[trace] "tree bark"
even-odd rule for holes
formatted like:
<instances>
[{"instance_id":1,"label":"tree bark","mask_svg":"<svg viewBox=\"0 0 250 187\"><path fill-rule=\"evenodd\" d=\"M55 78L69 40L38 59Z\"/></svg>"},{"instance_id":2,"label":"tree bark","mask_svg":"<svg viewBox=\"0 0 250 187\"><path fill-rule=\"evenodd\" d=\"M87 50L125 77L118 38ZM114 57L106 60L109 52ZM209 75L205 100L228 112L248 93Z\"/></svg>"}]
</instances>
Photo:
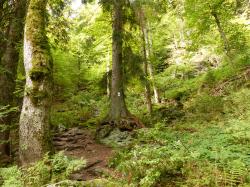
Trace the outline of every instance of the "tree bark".
<instances>
[{"instance_id":1,"label":"tree bark","mask_svg":"<svg viewBox=\"0 0 250 187\"><path fill-rule=\"evenodd\" d=\"M150 115L152 114L152 108L151 93L150 84L148 80L148 63L146 58L145 57L146 53L145 48L143 49L144 53L144 62L143 64L144 68L145 82L146 80L145 85L145 96L147 105L147 109Z\"/></svg>"},{"instance_id":2,"label":"tree bark","mask_svg":"<svg viewBox=\"0 0 250 187\"><path fill-rule=\"evenodd\" d=\"M2 56L0 60L0 65L3 72L0 72L0 87L2 91L0 93L0 106L13 105L14 94L13 93L15 89L15 83L17 71L17 67L19 59L19 54L20 50L18 46L21 41L23 37L24 21L26 10L26 6L27 0L21 0L19 1L15 1L13 5L12 4L13 10L13 14L11 17L8 27L7 40L4 44L4 49L2 52ZM1 154L3 157L10 156L9 135L10 126L11 122L11 117L12 116L8 115L0 120L0 124L1 124L7 129L0 133L0 142L3 141L3 144L0 143L0 161L1 159Z\"/></svg>"},{"instance_id":3,"label":"tree bark","mask_svg":"<svg viewBox=\"0 0 250 187\"><path fill-rule=\"evenodd\" d=\"M143 63L143 67L145 79L145 96L147 107L147 109L150 115L152 112L152 106L151 95L151 91L150 84L148 80L148 61L149 55L147 49L147 37L146 39L147 33L146 33L147 31L145 25L145 19L143 9L140 9L139 15L141 31L142 35L142 48L144 60Z\"/></svg>"},{"instance_id":4,"label":"tree bark","mask_svg":"<svg viewBox=\"0 0 250 187\"><path fill-rule=\"evenodd\" d=\"M45 30L46 12L46 8L47 0L30 0L26 20L24 36L24 63L26 76L25 97L24 95L23 105L20 118L20 125L19 134L20 138L19 143L20 150L19 151L21 164L25 166L37 161L41 159L46 153L50 151L50 137L49 116L52 92L51 94L52 62L51 58Z\"/></svg>"},{"instance_id":5,"label":"tree bark","mask_svg":"<svg viewBox=\"0 0 250 187\"><path fill-rule=\"evenodd\" d=\"M111 131L117 128L121 130L127 130L129 131L138 128L143 127L143 124L134 116L128 111L125 101L124 89L123 80L123 56L122 52L123 42L123 12L124 0L114 0L113 13L113 28L112 41L113 39L112 46L112 71L111 90L110 105L110 109L107 116L102 122L97 130L96 136L97 140L108 136Z\"/></svg>"},{"instance_id":6,"label":"tree bark","mask_svg":"<svg viewBox=\"0 0 250 187\"><path fill-rule=\"evenodd\" d=\"M224 47L226 54L230 59L231 61L230 48L229 42L223 29L221 25L221 23L217 14L215 11L212 11L211 13L214 18L219 32L224 45Z\"/></svg>"},{"instance_id":7,"label":"tree bark","mask_svg":"<svg viewBox=\"0 0 250 187\"><path fill-rule=\"evenodd\" d=\"M114 0L113 26L113 30L112 41L113 39L112 48L112 73L111 94L111 106L109 116L109 118L115 121L119 121L120 119L128 116L129 114L125 102L123 83L123 60L122 53L123 39L122 41L123 33L123 4L124 2L120 0Z\"/></svg>"},{"instance_id":8,"label":"tree bark","mask_svg":"<svg viewBox=\"0 0 250 187\"><path fill-rule=\"evenodd\" d=\"M108 49L107 62L106 69L107 83L106 88L107 86L107 97L110 98L110 92L111 94L110 87L110 82L111 84L110 77L110 52Z\"/></svg>"},{"instance_id":9,"label":"tree bark","mask_svg":"<svg viewBox=\"0 0 250 187\"><path fill-rule=\"evenodd\" d=\"M146 56L148 63L148 70L149 76L152 81L152 85L154 94L154 102L156 103L160 103L160 99L159 92L156 86L155 85L154 76L154 72L152 64L149 59L152 52L151 50L152 48L152 39L150 37L149 32L149 28L148 30L149 25L145 17L143 9L141 9L142 17L144 24L144 33L146 49Z\"/></svg>"}]
</instances>

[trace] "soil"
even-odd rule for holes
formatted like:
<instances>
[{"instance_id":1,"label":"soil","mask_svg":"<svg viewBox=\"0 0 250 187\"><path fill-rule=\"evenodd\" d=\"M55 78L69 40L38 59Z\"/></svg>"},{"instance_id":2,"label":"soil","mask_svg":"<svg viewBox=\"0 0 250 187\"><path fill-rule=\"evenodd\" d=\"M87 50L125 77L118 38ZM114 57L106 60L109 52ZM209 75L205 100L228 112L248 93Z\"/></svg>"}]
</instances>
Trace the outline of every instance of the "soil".
<instances>
[{"instance_id":1,"label":"soil","mask_svg":"<svg viewBox=\"0 0 250 187\"><path fill-rule=\"evenodd\" d=\"M68 156L76 158L84 158L87 162L86 166L79 171L71 175L70 179L80 181L84 181L101 178L105 175L106 176L112 176L116 175L114 171L108 167L108 162L110 158L111 158L113 154L113 150L109 147L100 143L96 142L94 136L94 132L92 132L88 129L75 128L71 128L63 132L55 134L53 141L56 151L63 151Z\"/></svg>"}]
</instances>

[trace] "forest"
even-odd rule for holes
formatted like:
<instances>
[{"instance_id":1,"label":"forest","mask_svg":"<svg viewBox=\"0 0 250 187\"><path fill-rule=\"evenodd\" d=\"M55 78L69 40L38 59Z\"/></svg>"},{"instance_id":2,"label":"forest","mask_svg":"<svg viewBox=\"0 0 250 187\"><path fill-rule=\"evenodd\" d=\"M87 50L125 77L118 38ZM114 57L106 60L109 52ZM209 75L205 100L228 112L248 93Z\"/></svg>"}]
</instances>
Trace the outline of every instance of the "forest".
<instances>
[{"instance_id":1,"label":"forest","mask_svg":"<svg viewBox=\"0 0 250 187\"><path fill-rule=\"evenodd\" d=\"M0 0L0 186L7 187L185 187L250 187L250 0L244 0L18 0Z\"/></svg>"}]
</instances>

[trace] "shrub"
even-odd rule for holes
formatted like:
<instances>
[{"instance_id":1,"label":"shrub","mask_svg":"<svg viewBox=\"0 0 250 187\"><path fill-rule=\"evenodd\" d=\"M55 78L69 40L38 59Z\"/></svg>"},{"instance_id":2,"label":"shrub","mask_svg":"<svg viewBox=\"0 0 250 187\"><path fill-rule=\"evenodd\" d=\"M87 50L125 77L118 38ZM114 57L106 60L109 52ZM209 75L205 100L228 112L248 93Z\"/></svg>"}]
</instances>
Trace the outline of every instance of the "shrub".
<instances>
[{"instance_id":1,"label":"shrub","mask_svg":"<svg viewBox=\"0 0 250 187\"><path fill-rule=\"evenodd\" d=\"M7 168L0 168L0 175L3 179L2 187L12 187L10 186L17 187L38 187L42 186L51 182L55 182L67 179L71 173L80 169L85 165L85 161L81 159L79 160L71 159L63 154L63 152L59 152L59 153L50 158L47 154L43 160L39 161L33 165L27 168L19 168L15 166Z\"/></svg>"},{"instance_id":2,"label":"shrub","mask_svg":"<svg viewBox=\"0 0 250 187\"><path fill-rule=\"evenodd\" d=\"M204 93L200 95L198 95L187 102L185 104L185 108L187 112L188 117L192 118L197 120L198 119L209 121L218 119L223 113L224 109L224 102L222 97L218 96L212 96L208 94Z\"/></svg>"},{"instance_id":3,"label":"shrub","mask_svg":"<svg viewBox=\"0 0 250 187\"><path fill-rule=\"evenodd\" d=\"M249 177L250 176L249 147L249 143L241 133L250 131L247 125L242 126L242 124L248 124L250 120L242 121L231 121L230 119L221 127L216 124L204 125L197 122L193 124L192 131L190 125L186 123L175 124L175 128L165 126L165 124L157 124L155 128L139 130L137 139L133 146L124 151L119 151L116 156L111 162L111 165L116 166L126 177L128 183L130 182L135 186L139 185L144 187L156 186L157 184L177 186L215 186L219 187L224 186L246 186L250 184Z\"/></svg>"},{"instance_id":4,"label":"shrub","mask_svg":"<svg viewBox=\"0 0 250 187\"><path fill-rule=\"evenodd\" d=\"M0 180L0 185L4 187L23 187L22 174L21 170L16 166L11 166L13 167L5 168L0 168L0 176L2 179L2 183Z\"/></svg>"}]
</instances>

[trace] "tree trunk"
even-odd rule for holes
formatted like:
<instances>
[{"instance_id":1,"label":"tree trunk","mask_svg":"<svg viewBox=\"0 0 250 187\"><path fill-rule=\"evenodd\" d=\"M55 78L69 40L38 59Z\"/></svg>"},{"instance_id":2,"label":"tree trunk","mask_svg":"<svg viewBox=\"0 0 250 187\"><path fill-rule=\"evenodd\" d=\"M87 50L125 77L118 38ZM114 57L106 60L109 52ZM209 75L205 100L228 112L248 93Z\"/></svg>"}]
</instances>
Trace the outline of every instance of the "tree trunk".
<instances>
[{"instance_id":1,"label":"tree trunk","mask_svg":"<svg viewBox=\"0 0 250 187\"><path fill-rule=\"evenodd\" d=\"M151 93L150 85L148 79L148 63L146 58L145 57L146 54L145 49L145 45L143 50L144 52L144 62L143 64L144 68L145 82L146 80L145 85L145 96L147 105L147 109L150 115L152 114L152 108Z\"/></svg>"},{"instance_id":2,"label":"tree trunk","mask_svg":"<svg viewBox=\"0 0 250 187\"><path fill-rule=\"evenodd\" d=\"M96 135L98 139L104 138L104 137L109 135L110 132L116 128L118 128L121 130L132 130L139 127L143 127L143 124L139 123L141 122L129 112L125 103L125 99L123 83L123 57L122 53L123 39L123 10L124 0L114 0L113 17L113 28L112 41L113 39L112 48L112 74L111 91L111 95L110 100L111 100L109 112L107 116L103 121L97 131Z\"/></svg>"},{"instance_id":3,"label":"tree trunk","mask_svg":"<svg viewBox=\"0 0 250 187\"><path fill-rule=\"evenodd\" d=\"M152 85L154 93L154 102L156 103L160 103L160 99L159 92L155 84L154 77L154 72L152 64L149 59L150 59L150 56L152 52L151 53L152 45L152 38L150 38L149 31L148 29L149 25L147 22L145 17L143 18L145 23L144 25L145 31L145 37L146 49L146 53L148 61L148 69L150 78L152 81Z\"/></svg>"},{"instance_id":4,"label":"tree trunk","mask_svg":"<svg viewBox=\"0 0 250 187\"><path fill-rule=\"evenodd\" d=\"M107 85L107 97L110 98L110 82L111 84L110 77L110 51L108 50L107 62L106 69L107 83L106 87Z\"/></svg>"},{"instance_id":5,"label":"tree trunk","mask_svg":"<svg viewBox=\"0 0 250 187\"><path fill-rule=\"evenodd\" d=\"M153 84L154 98L155 103L159 103L157 104L161 103L161 99L160 98L158 89L155 85L154 78L154 74L153 67L151 63L148 64L150 78L151 78L153 82L151 83Z\"/></svg>"},{"instance_id":6,"label":"tree trunk","mask_svg":"<svg viewBox=\"0 0 250 187\"><path fill-rule=\"evenodd\" d=\"M146 35L147 37L147 31L145 27L145 19L143 9L140 9L140 13L139 11L140 17L140 24L142 36L142 44L143 44L142 48L144 60L143 65L144 72L145 78L145 96L147 105L147 109L150 115L152 113L152 109L151 94L150 84L148 80L148 62L149 54L147 50L147 40Z\"/></svg>"},{"instance_id":7,"label":"tree trunk","mask_svg":"<svg viewBox=\"0 0 250 187\"><path fill-rule=\"evenodd\" d=\"M77 91L80 91L81 89L81 61L78 55L77 54L77 59L78 73L77 87Z\"/></svg>"},{"instance_id":8,"label":"tree trunk","mask_svg":"<svg viewBox=\"0 0 250 187\"><path fill-rule=\"evenodd\" d=\"M216 12L215 11L211 11L213 12L211 13L214 18L219 32L224 45L225 50L226 54L230 59L231 61L230 48L229 42L224 31L222 27L218 16Z\"/></svg>"},{"instance_id":9,"label":"tree trunk","mask_svg":"<svg viewBox=\"0 0 250 187\"><path fill-rule=\"evenodd\" d=\"M20 160L22 165L27 165L41 159L44 155L46 153L50 151L50 138L49 115L51 100L51 95L52 63L45 31L46 9L47 0L30 0L26 20L24 36L24 63L26 75L26 79L25 94L20 119L20 127L19 131L20 137Z\"/></svg>"},{"instance_id":10,"label":"tree trunk","mask_svg":"<svg viewBox=\"0 0 250 187\"><path fill-rule=\"evenodd\" d=\"M123 40L122 42L123 32L123 13L122 15L123 9L123 1L119 0L114 0L114 4L113 23L113 30L112 41L113 39L112 48L112 73L111 94L111 106L109 116L109 118L115 121L119 121L121 118L126 117L129 115L125 102L124 94L123 81L123 67L122 50Z\"/></svg>"},{"instance_id":11,"label":"tree trunk","mask_svg":"<svg viewBox=\"0 0 250 187\"><path fill-rule=\"evenodd\" d=\"M15 89L15 83L17 71L17 67L19 58L19 54L20 50L18 47L18 45L21 41L23 37L23 33L24 25L23 26L26 9L26 0L21 0L19 1L15 1L13 5L13 14L9 23L8 28L8 32L6 37L7 39L4 46L5 46L4 51L2 51L2 56L0 60L0 65L3 71L4 72L0 72L0 87L2 91L0 93L0 106L4 106L8 105L12 106L13 102L14 95L13 93ZM1 156L5 157L10 155L9 137L9 133L11 121L11 117L12 116L8 115L2 119L0 119L0 123L5 127L3 132L0 132L0 142L3 141L3 144L0 143L0 159L2 161Z\"/></svg>"}]
</instances>

